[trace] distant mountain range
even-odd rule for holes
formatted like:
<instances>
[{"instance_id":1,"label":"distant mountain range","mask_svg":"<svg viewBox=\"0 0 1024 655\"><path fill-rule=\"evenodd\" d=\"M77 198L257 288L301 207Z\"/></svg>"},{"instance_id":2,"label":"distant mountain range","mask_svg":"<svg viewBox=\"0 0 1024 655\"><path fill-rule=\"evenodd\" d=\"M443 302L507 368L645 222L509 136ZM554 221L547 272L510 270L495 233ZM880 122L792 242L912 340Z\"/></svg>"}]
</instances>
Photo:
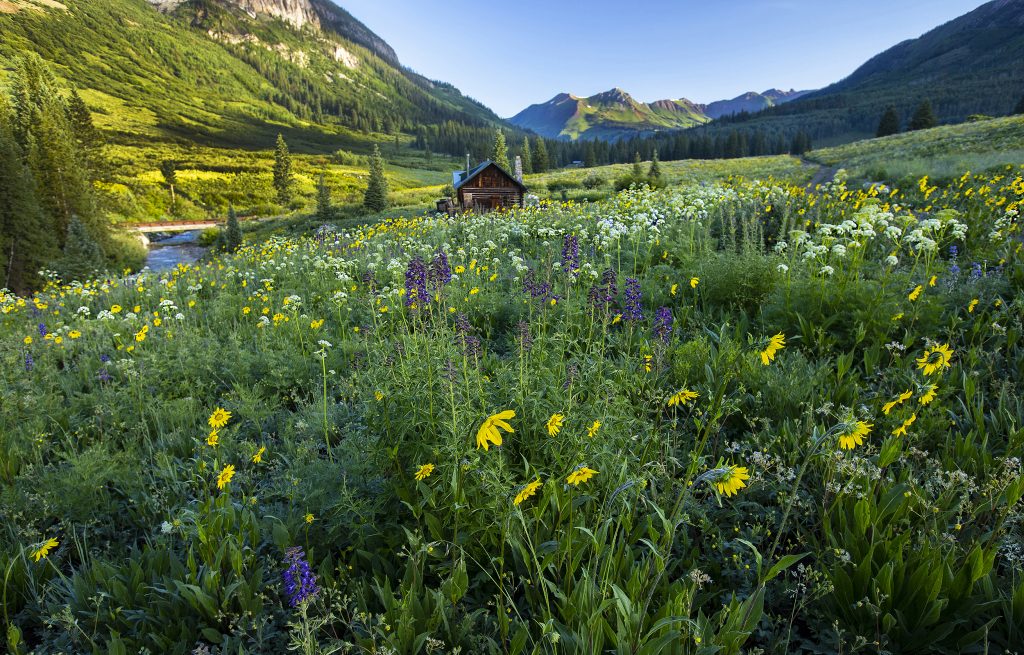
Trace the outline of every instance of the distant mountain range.
<instances>
[{"instance_id":1,"label":"distant mountain range","mask_svg":"<svg viewBox=\"0 0 1024 655\"><path fill-rule=\"evenodd\" d=\"M754 112L794 100L809 92L803 91L770 89L762 93L749 92L732 99L703 104L695 103L685 98L661 100L650 103L639 102L620 88L587 97L580 97L566 93L560 94L545 103L533 105L507 120L512 124L549 138L615 140L659 131L687 128L703 124L715 119L744 112Z\"/></svg>"}]
</instances>

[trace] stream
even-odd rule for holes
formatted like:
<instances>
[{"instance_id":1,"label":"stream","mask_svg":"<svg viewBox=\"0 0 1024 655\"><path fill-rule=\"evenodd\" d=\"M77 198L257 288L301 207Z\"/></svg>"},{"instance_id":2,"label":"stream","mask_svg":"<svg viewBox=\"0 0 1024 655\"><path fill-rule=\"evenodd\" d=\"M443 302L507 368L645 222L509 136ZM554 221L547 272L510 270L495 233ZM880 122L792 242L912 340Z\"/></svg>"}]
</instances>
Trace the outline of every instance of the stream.
<instances>
[{"instance_id":1,"label":"stream","mask_svg":"<svg viewBox=\"0 0 1024 655\"><path fill-rule=\"evenodd\" d=\"M196 262L206 253L208 249L198 244L200 231L192 231L175 233L170 235L158 234L150 235L150 243L145 265L154 271L163 271L172 269L181 263L188 264Z\"/></svg>"}]
</instances>

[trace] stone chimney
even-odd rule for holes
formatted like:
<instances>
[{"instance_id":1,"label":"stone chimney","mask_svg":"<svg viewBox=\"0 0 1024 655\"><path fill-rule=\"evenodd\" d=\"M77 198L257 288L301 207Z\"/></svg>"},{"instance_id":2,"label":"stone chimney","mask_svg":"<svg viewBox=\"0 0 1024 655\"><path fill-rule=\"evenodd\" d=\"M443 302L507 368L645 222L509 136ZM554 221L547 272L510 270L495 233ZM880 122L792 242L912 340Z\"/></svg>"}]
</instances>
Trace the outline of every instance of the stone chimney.
<instances>
[{"instance_id":1,"label":"stone chimney","mask_svg":"<svg viewBox=\"0 0 1024 655\"><path fill-rule=\"evenodd\" d=\"M521 156L517 155L515 158L514 167L514 176L517 181L521 183L523 182L523 168Z\"/></svg>"}]
</instances>

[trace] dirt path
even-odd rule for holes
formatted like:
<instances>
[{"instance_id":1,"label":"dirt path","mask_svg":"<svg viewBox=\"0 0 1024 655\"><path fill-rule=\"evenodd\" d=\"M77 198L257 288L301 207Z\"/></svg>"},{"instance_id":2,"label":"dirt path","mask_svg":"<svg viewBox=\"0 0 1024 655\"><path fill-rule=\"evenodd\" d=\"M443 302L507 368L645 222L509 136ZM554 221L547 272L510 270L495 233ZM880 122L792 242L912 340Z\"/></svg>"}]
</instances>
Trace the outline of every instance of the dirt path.
<instances>
[{"instance_id":1,"label":"dirt path","mask_svg":"<svg viewBox=\"0 0 1024 655\"><path fill-rule=\"evenodd\" d=\"M813 190L818 184L822 185L832 181L838 169L833 167L825 166L804 158L800 159L804 165L814 167L817 169L811 180L806 187Z\"/></svg>"}]
</instances>

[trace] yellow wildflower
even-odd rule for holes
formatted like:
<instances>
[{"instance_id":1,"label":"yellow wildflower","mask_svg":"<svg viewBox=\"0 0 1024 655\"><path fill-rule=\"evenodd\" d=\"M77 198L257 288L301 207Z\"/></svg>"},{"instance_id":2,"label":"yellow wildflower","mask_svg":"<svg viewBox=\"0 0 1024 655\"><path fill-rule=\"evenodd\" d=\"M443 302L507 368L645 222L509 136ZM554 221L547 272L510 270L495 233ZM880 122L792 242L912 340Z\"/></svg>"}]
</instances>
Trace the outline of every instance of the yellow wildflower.
<instances>
[{"instance_id":1,"label":"yellow wildflower","mask_svg":"<svg viewBox=\"0 0 1024 655\"><path fill-rule=\"evenodd\" d=\"M33 340L34 339L30 336L26 336L23 340L24 345L28 346L32 344Z\"/></svg>"},{"instance_id":2,"label":"yellow wildflower","mask_svg":"<svg viewBox=\"0 0 1024 655\"><path fill-rule=\"evenodd\" d=\"M718 493L728 496L736 495L739 490L747 486L745 481L751 479L747 468L729 465L726 472L722 474L714 484Z\"/></svg>"},{"instance_id":3,"label":"yellow wildflower","mask_svg":"<svg viewBox=\"0 0 1024 655\"><path fill-rule=\"evenodd\" d=\"M690 279L690 283L691 289L695 289L698 285L700 281L700 277L693 277Z\"/></svg>"},{"instance_id":4,"label":"yellow wildflower","mask_svg":"<svg viewBox=\"0 0 1024 655\"><path fill-rule=\"evenodd\" d=\"M324 323L324 319L312 320L309 327L313 330L317 330L322 327Z\"/></svg>"},{"instance_id":5,"label":"yellow wildflower","mask_svg":"<svg viewBox=\"0 0 1024 655\"><path fill-rule=\"evenodd\" d=\"M910 293L908 296L908 300L912 302L917 301L923 291L923 285L917 285Z\"/></svg>"},{"instance_id":6,"label":"yellow wildflower","mask_svg":"<svg viewBox=\"0 0 1024 655\"><path fill-rule=\"evenodd\" d=\"M517 506L534 495L543 484L539 479L529 483L522 488L513 500L513 504Z\"/></svg>"},{"instance_id":7,"label":"yellow wildflower","mask_svg":"<svg viewBox=\"0 0 1024 655\"><path fill-rule=\"evenodd\" d=\"M435 467L432 463L428 463L420 466L414 476L417 481L421 481L425 479L431 475L435 469Z\"/></svg>"},{"instance_id":8,"label":"yellow wildflower","mask_svg":"<svg viewBox=\"0 0 1024 655\"><path fill-rule=\"evenodd\" d=\"M506 421L515 417L514 410L507 410L487 417L478 430L476 438L477 448L483 448L485 451L489 449L489 445L493 444L500 447L503 441L501 433L502 430L513 434L514 430Z\"/></svg>"},{"instance_id":9,"label":"yellow wildflower","mask_svg":"<svg viewBox=\"0 0 1024 655\"><path fill-rule=\"evenodd\" d=\"M969 313L973 313L979 303L979 299L976 298L971 300L968 306L968 311Z\"/></svg>"},{"instance_id":10,"label":"yellow wildflower","mask_svg":"<svg viewBox=\"0 0 1024 655\"><path fill-rule=\"evenodd\" d=\"M571 473L567 478L567 483L576 486L584 482L586 482L599 472L598 471L584 466L581 466Z\"/></svg>"},{"instance_id":11,"label":"yellow wildflower","mask_svg":"<svg viewBox=\"0 0 1024 655\"><path fill-rule=\"evenodd\" d=\"M304 517L304 519L305 523L310 524L314 523L315 518L313 514L311 513L307 513Z\"/></svg>"},{"instance_id":12,"label":"yellow wildflower","mask_svg":"<svg viewBox=\"0 0 1024 655\"><path fill-rule=\"evenodd\" d=\"M857 421L852 430L839 436L839 444L841 448L849 450L861 445L872 429L874 425L861 421Z\"/></svg>"},{"instance_id":13,"label":"yellow wildflower","mask_svg":"<svg viewBox=\"0 0 1024 655\"><path fill-rule=\"evenodd\" d=\"M923 369L924 375L929 376L951 366L950 363L953 353L947 344L941 344L930 348L919 358L915 361L918 365L918 369Z\"/></svg>"},{"instance_id":14,"label":"yellow wildflower","mask_svg":"<svg viewBox=\"0 0 1024 655\"><path fill-rule=\"evenodd\" d=\"M73 340L77 339L81 337L81 332L77 330L72 330L68 333L68 337L72 339Z\"/></svg>"},{"instance_id":15,"label":"yellow wildflower","mask_svg":"<svg viewBox=\"0 0 1024 655\"><path fill-rule=\"evenodd\" d=\"M564 415L555 412L547 421L546 426L549 436L556 436L560 431L564 422Z\"/></svg>"},{"instance_id":16,"label":"yellow wildflower","mask_svg":"<svg viewBox=\"0 0 1024 655\"><path fill-rule=\"evenodd\" d=\"M235 466L230 464L225 466L223 470L218 474L217 481L217 485L218 489L222 489L233 479L235 472Z\"/></svg>"},{"instance_id":17,"label":"yellow wildflower","mask_svg":"<svg viewBox=\"0 0 1024 655\"><path fill-rule=\"evenodd\" d=\"M212 429L219 429L227 425L232 416L231 412L217 406L208 419L208 423Z\"/></svg>"},{"instance_id":18,"label":"yellow wildflower","mask_svg":"<svg viewBox=\"0 0 1024 655\"><path fill-rule=\"evenodd\" d=\"M778 333L770 338L768 344L765 349L760 352L761 363L767 367L775 358L777 352L785 347L785 337L782 333Z\"/></svg>"},{"instance_id":19,"label":"yellow wildflower","mask_svg":"<svg viewBox=\"0 0 1024 655\"><path fill-rule=\"evenodd\" d=\"M588 427L587 432L588 437L592 438L596 435L602 424L599 420L595 420L592 425Z\"/></svg>"},{"instance_id":20,"label":"yellow wildflower","mask_svg":"<svg viewBox=\"0 0 1024 655\"><path fill-rule=\"evenodd\" d=\"M892 435L896 436L907 435L907 430L916 420L916 412L907 419L903 422L901 426L892 431Z\"/></svg>"},{"instance_id":21,"label":"yellow wildflower","mask_svg":"<svg viewBox=\"0 0 1024 655\"><path fill-rule=\"evenodd\" d=\"M913 393L909 390L906 390L893 400L887 403L883 407L883 413L887 416L893 408L901 404L912 397Z\"/></svg>"},{"instance_id":22,"label":"yellow wildflower","mask_svg":"<svg viewBox=\"0 0 1024 655\"><path fill-rule=\"evenodd\" d=\"M670 397L667 404L669 408L681 405L684 406L695 400L699 397L699 393L689 390L684 389L679 391Z\"/></svg>"},{"instance_id":23,"label":"yellow wildflower","mask_svg":"<svg viewBox=\"0 0 1024 655\"><path fill-rule=\"evenodd\" d=\"M42 559L47 558L51 551L59 545L59 541L54 538L50 538L44 542L36 549L31 554L36 563Z\"/></svg>"},{"instance_id":24,"label":"yellow wildflower","mask_svg":"<svg viewBox=\"0 0 1024 655\"><path fill-rule=\"evenodd\" d=\"M936 397L937 393L937 385L931 384L926 386L925 392L921 395L919 399L919 403L923 406L930 404Z\"/></svg>"},{"instance_id":25,"label":"yellow wildflower","mask_svg":"<svg viewBox=\"0 0 1024 655\"><path fill-rule=\"evenodd\" d=\"M677 296L678 284L673 284L670 290L670 294L673 296Z\"/></svg>"},{"instance_id":26,"label":"yellow wildflower","mask_svg":"<svg viewBox=\"0 0 1024 655\"><path fill-rule=\"evenodd\" d=\"M210 430L207 440L207 445L212 447L216 447L219 443L220 438L219 433L217 429Z\"/></svg>"},{"instance_id":27,"label":"yellow wildflower","mask_svg":"<svg viewBox=\"0 0 1024 655\"><path fill-rule=\"evenodd\" d=\"M264 456L266 452L266 446L261 446L251 458L252 463L257 464L261 463Z\"/></svg>"}]
</instances>

